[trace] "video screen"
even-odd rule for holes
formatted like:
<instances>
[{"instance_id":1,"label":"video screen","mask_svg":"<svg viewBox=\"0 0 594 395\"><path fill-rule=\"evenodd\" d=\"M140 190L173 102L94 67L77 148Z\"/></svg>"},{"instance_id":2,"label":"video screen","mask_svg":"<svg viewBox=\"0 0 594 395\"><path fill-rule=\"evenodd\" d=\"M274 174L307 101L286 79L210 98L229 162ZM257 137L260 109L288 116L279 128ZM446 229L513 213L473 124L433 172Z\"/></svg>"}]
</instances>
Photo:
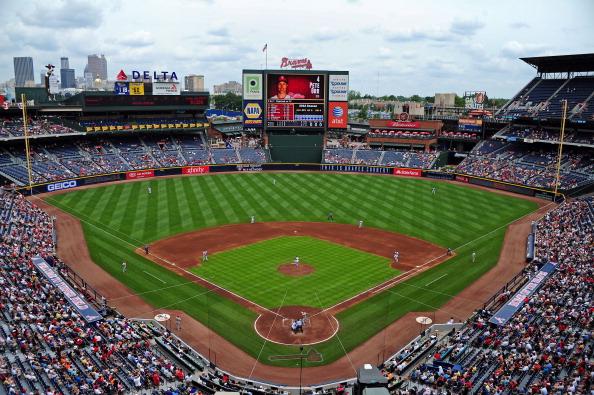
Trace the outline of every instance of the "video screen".
<instances>
[{"instance_id":1,"label":"video screen","mask_svg":"<svg viewBox=\"0 0 594 395\"><path fill-rule=\"evenodd\" d=\"M324 127L325 87L325 74L267 74L267 127Z\"/></svg>"}]
</instances>

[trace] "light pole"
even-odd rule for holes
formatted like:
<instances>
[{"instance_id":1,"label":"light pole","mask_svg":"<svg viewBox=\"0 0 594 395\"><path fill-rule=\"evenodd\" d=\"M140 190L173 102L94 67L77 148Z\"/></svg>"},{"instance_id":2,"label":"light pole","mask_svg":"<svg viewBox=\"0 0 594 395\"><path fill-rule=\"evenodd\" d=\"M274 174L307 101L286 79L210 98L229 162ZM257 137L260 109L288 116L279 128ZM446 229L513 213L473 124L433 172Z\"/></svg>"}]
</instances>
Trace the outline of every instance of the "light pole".
<instances>
[{"instance_id":1,"label":"light pole","mask_svg":"<svg viewBox=\"0 0 594 395\"><path fill-rule=\"evenodd\" d=\"M299 394L302 395L302 376L303 358L303 346L300 346L300 376L299 381L300 385Z\"/></svg>"}]
</instances>

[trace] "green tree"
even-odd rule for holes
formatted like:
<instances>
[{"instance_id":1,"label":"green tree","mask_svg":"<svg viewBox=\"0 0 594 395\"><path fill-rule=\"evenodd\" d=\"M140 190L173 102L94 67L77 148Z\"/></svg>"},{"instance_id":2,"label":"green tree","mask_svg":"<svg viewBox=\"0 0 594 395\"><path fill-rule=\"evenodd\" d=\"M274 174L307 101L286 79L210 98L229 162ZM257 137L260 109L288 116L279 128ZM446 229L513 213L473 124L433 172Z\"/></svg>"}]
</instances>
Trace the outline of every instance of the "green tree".
<instances>
[{"instance_id":1,"label":"green tree","mask_svg":"<svg viewBox=\"0 0 594 395\"><path fill-rule=\"evenodd\" d=\"M361 94L359 91L349 90L348 93L348 99L349 101L354 100L361 99Z\"/></svg>"},{"instance_id":2,"label":"green tree","mask_svg":"<svg viewBox=\"0 0 594 395\"><path fill-rule=\"evenodd\" d=\"M359 111L358 118L363 119L365 120L369 118L369 114L368 111L367 106L363 106Z\"/></svg>"}]
</instances>

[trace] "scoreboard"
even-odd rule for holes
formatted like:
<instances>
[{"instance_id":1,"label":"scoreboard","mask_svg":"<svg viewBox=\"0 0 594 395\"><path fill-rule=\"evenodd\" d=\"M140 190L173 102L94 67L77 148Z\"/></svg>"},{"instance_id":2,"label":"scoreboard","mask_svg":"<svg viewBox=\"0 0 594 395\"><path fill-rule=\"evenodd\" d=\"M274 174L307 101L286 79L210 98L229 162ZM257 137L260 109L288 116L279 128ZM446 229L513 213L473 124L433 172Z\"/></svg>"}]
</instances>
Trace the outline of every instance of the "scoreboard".
<instances>
[{"instance_id":1,"label":"scoreboard","mask_svg":"<svg viewBox=\"0 0 594 395\"><path fill-rule=\"evenodd\" d=\"M268 103L267 110L267 126L290 127L324 127L324 104L308 103Z\"/></svg>"},{"instance_id":2,"label":"scoreboard","mask_svg":"<svg viewBox=\"0 0 594 395\"><path fill-rule=\"evenodd\" d=\"M479 119L459 119L458 122L458 130L461 132L474 133L478 134L482 132L482 125L483 121Z\"/></svg>"},{"instance_id":3,"label":"scoreboard","mask_svg":"<svg viewBox=\"0 0 594 395\"><path fill-rule=\"evenodd\" d=\"M267 74L266 109L266 126L272 128L277 127L324 128L326 99L325 101L326 79L326 74L318 74L270 73Z\"/></svg>"},{"instance_id":4,"label":"scoreboard","mask_svg":"<svg viewBox=\"0 0 594 395\"><path fill-rule=\"evenodd\" d=\"M243 70L242 80L243 100L243 124L244 128L269 130L279 134L291 132L317 133L328 128L335 129L348 129L348 97L349 75L347 71L297 70L293 69L275 70L251 70Z\"/></svg>"}]
</instances>

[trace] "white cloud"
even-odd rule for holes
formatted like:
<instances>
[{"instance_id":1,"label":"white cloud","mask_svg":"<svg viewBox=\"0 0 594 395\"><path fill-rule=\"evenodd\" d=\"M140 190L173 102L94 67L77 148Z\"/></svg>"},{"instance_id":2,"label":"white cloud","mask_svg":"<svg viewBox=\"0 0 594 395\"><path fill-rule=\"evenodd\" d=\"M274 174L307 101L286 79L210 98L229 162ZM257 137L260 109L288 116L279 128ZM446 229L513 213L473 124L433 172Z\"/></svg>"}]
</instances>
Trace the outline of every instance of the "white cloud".
<instances>
[{"instance_id":1,"label":"white cloud","mask_svg":"<svg viewBox=\"0 0 594 395\"><path fill-rule=\"evenodd\" d=\"M133 47L143 47L148 46L154 44L155 39L152 34L152 33L144 30L140 30L126 36L120 38L115 41L119 45L123 45Z\"/></svg>"},{"instance_id":2,"label":"white cloud","mask_svg":"<svg viewBox=\"0 0 594 395\"><path fill-rule=\"evenodd\" d=\"M418 94L425 96L438 92L454 91L462 94L465 88L486 90L496 97L511 96L534 75L534 70L520 61L519 57L592 52L594 45L594 26L591 22L594 6L593 0L573 0L553 13L538 0L501 0L496 5L478 2L417 0L405 3L376 0L302 0L298 3L290 0L276 0L273 5L267 0L171 0L157 5L138 0L90 2L86 0L20 1L0 0L0 14L4 23L0 44L0 84L14 77L12 57L33 56L36 77L47 63L59 64L60 56L67 56L77 76L81 75L89 54L104 54L108 62L108 75L115 76L119 70L152 70L165 67L181 76L201 73L209 85L219 84L231 80L240 81L242 69L278 68L282 57L310 59L315 69L348 70L351 76L350 88L364 93L405 95ZM268 51L262 53L262 46L267 43ZM378 70L382 84L378 87Z\"/></svg>"},{"instance_id":3,"label":"white cloud","mask_svg":"<svg viewBox=\"0 0 594 395\"><path fill-rule=\"evenodd\" d=\"M542 55L547 48L546 44L529 44L531 43L524 44L514 40L504 43L501 49L501 53L504 57L513 58L536 56Z\"/></svg>"}]
</instances>

